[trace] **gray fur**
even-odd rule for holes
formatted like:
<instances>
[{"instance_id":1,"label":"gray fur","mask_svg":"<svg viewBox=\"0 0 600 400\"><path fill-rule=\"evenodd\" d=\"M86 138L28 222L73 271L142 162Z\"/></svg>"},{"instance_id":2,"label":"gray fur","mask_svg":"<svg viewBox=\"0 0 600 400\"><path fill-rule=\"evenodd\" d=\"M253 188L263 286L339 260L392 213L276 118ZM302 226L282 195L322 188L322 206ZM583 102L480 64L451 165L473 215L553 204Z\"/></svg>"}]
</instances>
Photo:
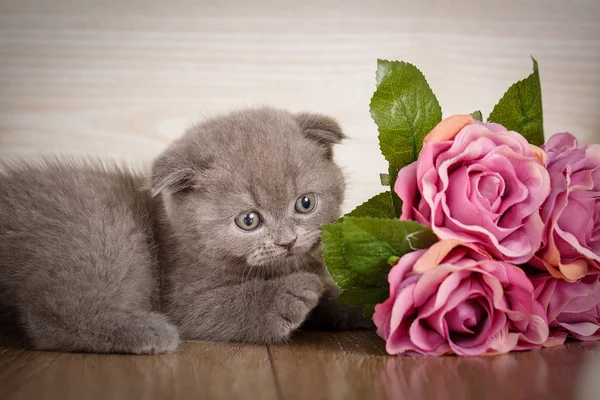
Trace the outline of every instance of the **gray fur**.
<instances>
[{"instance_id":1,"label":"gray fur","mask_svg":"<svg viewBox=\"0 0 600 400\"><path fill-rule=\"evenodd\" d=\"M36 349L95 352L160 353L176 350L180 339L269 343L283 342L303 323L322 298L314 314L326 325L346 327L363 326L356 310L335 310L327 304L327 297L337 289L323 267L320 246L320 225L339 218L344 189L342 173L332 160L332 146L344 137L338 124L328 117L265 108L235 112L194 126L172 144L154 162L149 176L105 163L64 159L44 160L36 164L26 163L5 164L0 173L0 315L10 315ZM257 211L265 221L256 231L244 232L233 221L240 212ZM306 193L317 193L317 206L310 214L294 213L295 199Z\"/></svg>"}]
</instances>

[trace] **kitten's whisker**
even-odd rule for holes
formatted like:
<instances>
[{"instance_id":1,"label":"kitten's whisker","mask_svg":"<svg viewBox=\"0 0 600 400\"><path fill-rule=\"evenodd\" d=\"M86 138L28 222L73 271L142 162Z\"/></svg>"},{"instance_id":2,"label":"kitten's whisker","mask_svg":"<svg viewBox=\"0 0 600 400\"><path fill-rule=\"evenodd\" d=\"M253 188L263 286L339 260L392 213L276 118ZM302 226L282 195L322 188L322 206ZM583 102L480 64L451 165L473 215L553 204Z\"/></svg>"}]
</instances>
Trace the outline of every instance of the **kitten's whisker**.
<instances>
[{"instance_id":1,"label":"kitten's whisker","mask_svg":"<svg viewBox=\"0 0 600 400\"><path fill-rule=\"evenodd\" d=\"M252 268L252 265L245 263L242 273L242 280L241 285L242 293L242 297L243 311L245 315L249 309L246 297L245 286L245 281L249 281ZM246 278L246 270L248 270L248 275Z\"/></svg>"}]
</instances>

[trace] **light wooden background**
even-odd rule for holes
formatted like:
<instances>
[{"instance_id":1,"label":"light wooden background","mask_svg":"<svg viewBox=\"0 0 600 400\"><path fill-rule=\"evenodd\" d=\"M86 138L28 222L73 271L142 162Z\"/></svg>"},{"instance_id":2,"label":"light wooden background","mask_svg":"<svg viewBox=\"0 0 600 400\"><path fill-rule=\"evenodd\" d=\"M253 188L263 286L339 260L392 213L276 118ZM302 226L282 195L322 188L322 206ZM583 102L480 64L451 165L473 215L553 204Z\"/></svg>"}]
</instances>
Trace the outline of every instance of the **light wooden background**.
<instances>
[{"instance_id":1,"label":"light wooden background","mask_svg":"<svg viewBox=\"0 0 600 400\"><path fill-rule=\"evenodd\" d=\"M349 183L346 211L379 191L378 173L385 170L385 162L379 154L375 126L369 115L368 104L375 86L374 74L377 58L400 59L414 63L424 72L442 105L445 115L482 110L486 116L509 85L531 72L530 54L540 61L546 134L569 129L584 143L600 142L600 0L509 0L485 1L405 0L389 1L323 0L318 2L265 0L259 1L155 0L0 0L0 156L31 155L42 152L97 153L137 163L149 160L193 121L243 106L269 104L294 110L314 110L338 117L350 139L337 149L336 157L344 167Z\"/></svg>"}]
</instances>

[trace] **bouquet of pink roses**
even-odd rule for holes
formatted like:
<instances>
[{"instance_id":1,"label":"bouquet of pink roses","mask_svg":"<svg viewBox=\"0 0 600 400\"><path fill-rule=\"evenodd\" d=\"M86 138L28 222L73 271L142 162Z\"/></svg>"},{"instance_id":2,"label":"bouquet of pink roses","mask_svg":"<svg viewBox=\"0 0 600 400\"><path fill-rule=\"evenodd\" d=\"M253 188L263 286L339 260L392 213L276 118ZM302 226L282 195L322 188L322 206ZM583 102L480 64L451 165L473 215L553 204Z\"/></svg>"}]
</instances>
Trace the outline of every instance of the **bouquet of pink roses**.
<instances>
[{"instance_id":1,"label":"bouquet of pink roses","mask_svg":"<svg viewBox=\"0 0 600 400\"><path fill-rule=\"evenodd\" d=\"M443 119L440 106L421 72L410 64L379 60L377 75L377 89L371 101L371 113L379 129L380 147L390 166L388 174L381 174L382 183L391 186L391 190L375 196L333 224L323 226L323 248L328 269L343 291L337 301L350 305L364 305L366 315L372 316L389 354L464 355L494 354L561 344L569 337L581 340L598 340L600 336L600 145L579 146L571 133L555 134L544 144L540 81L536 61L532 75L509 88L484 124L480 112Z\"/></svg>"}]
</instances>

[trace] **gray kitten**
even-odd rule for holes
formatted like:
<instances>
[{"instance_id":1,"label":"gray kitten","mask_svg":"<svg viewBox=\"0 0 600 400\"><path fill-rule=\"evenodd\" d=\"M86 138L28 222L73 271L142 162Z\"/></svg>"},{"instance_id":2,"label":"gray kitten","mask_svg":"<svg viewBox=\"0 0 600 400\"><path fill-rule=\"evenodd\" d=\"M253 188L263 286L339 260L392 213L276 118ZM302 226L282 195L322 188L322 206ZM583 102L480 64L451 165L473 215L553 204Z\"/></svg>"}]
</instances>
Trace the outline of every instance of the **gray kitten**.
<instances>
[{"instance_id":1,"label":"gray kitten","mask_svg":"<svg viewBox=\"0 0 600 400\"><path fill-rule=\"evenodd\" d=\"M284 341L312 314L311 322L344 328L364 326L359 309L346 309L327 299L337 290L323 266L320 244L320 225L337 220L345 188L342 173L332 160L332 146L344 137L338 124L328 117L312 114L296 114L268 108L236 112L194 126L165 150L154 162L149 177L112 165L88 161L46 160L36 164L19 163L5 166L0 175L0 308L17 322L36 349L97 352L158 353L176 350L180 339L269 343Z\"/></svg>"}]
</instances>

